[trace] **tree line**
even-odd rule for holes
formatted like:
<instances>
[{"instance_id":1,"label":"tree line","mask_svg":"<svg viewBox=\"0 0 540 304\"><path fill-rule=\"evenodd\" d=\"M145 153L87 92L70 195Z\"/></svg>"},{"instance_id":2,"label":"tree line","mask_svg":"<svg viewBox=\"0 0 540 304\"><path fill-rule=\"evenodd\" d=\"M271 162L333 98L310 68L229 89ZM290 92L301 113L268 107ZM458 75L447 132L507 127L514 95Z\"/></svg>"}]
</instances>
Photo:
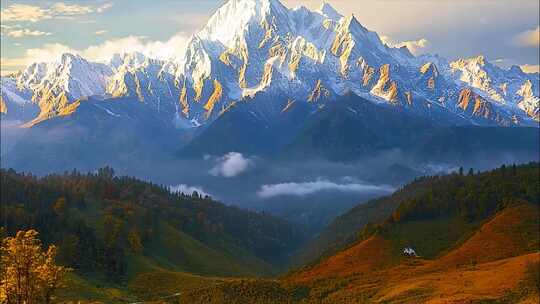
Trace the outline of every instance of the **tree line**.
<instances>
[{"instance_id":1,"label":"tree line","mask_svg":"<svg viewBox=\"0 0 540 304\"><path fill-rule=\"evenodd\" d=\"M469 221L485 219L510 201L521 200L536 204L540 204L540 175L538 162L518 166L514 165L508 166L504 165L497 169L475 174L471 168L466 175L461 167L456 173L444 176L434 176L422 177L406 187L414 188L421 184L422 191L413 197L402 201L388 221L395 222L428 219L444 218L459 216Z\"/></svg>"}]
</instances>

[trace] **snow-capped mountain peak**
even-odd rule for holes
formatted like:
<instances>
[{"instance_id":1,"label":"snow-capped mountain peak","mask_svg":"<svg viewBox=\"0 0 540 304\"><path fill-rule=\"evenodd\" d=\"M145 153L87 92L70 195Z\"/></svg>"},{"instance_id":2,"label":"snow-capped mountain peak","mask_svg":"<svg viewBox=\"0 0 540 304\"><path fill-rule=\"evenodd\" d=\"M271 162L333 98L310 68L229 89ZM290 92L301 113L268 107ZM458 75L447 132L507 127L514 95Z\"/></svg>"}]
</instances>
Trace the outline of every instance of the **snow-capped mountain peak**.
<instances>
[{"instance_id":1,"label":"snow-capped mountain peak","mask_svg":"<svg viewBox=\"0 0 540 304\"><path fill-rule=\"evenodd\" d=\"M121 66L128 69L136 69L140 67L148 64L149 58L143 54L139 52L131 52L133 53L114 54L111 59L109 63L113 68L118 70Z\"/></svg>"},{"instance_id":2,"label":"snow-capped mountain peak","mask_svg":"<svg viewBox=\"0 0 540 304\"><path fill-rule=\"evenodd\" d=\"M57 94L64 92L74 99L84 96L103 94L107 77L113 73L110 67L104 64L90 62L77 54L64 53L58 61L47 63L36 63L31 65L19 73L17 77L17 84L20 90L28 89L34 91L34 98L39 98L43 95Z\"/></svg>"},{"instance_id":3,"label":"snow-capped mountain peak","mask_svg":"<svg viewBox=\"0 0 540 304\"><path fill-rule=\"evenodd\" d=\"M450 71L459 84L469 86L476 90L479 94L488 99L511 108L523 103L523 94L521 94L523 87L527 88L526 91L530 91L530 97L526 100L529 116L537 120L537 114L532 115L529 113L538 112L530 109L538 108L538 79L537 75L523 73L521 69L515 66L505 70L489 62L484 56L480 55L472 58L460 59L450 63Z\"/></svg>"},{"instance_id":4,"label":"snow-capped mountain peak","mask_svg":"<svg viewBox=\"0 0 540 304\"><path fill-rule=\"evenodd\" d=\"M376 33L368 30L352 15L345 17L326 2L315 12L303 7L289 9L277 0L229 0L215 12L204 27L192 36L186 47L182 62L153 59L139 53L117 54L106 64L91 62L74 54L64 54L58 62L33 64L17 74L2 81L2 97L7 108L29 98L40 107L40 120L47 119L75 110L69 103L84 96L100 95L105 98L131 96L144 103L167 121L178 125L178 119L208 125L240 101L253 98L262 93L266 96L280 96L269 102L254 105L259 116L271 119L272 115L281 115L302 102L314 108L324 107L324 103L350 92L371 100L377 104L383 103L435 119L445 118L463 123L510 125L534 124L539 120L538 75L525 74L519 68L501 69L482 56L450 61L436 55L413 56L406 48L387 47Z\"/></svg>"},{"instance_id":5,"label":"snow-capped mountain peak","mask_svg":"<svg viewBox=\"0 0 540 304\"><path fill-rule=\"evenodd\" d=\"M243 36L248 29L249 25L253 23L258 24L265 21L272 21L270 17L279 18L283 20L287 20L288 9L276 0L229 0L211 16L207 24L197 35L200 39L220 42L227 47L231 47L235 42L238 37Z\"/></svg>"}]
</instances>

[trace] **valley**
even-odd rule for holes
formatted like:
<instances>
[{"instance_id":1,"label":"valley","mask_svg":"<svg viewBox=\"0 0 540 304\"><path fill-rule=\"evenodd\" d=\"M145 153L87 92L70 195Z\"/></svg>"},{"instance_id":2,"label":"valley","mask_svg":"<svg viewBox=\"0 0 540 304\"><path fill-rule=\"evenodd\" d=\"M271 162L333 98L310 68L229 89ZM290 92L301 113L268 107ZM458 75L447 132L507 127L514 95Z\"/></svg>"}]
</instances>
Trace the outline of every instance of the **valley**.
<instances>
[{"instance_id":1,"label":"valley","mask_svg":"<svg viewBox=\"0 0 540 304\"><path fill-rule=\"evenodd\" d=\"M160 186L125 177L116 177L111 168L104 168L94 175L74 172L40 178L3 170L1 201L7 221L4 226L7 233L31 227L38 229L44 242L59 244L59 261L75 270L65 279L67 288L58 294L65 301L70 299L119 303L145 299L165 303L184 301L195 303L354 303L419 301L433 303L449 301L518 299L531 302L538 298L539 217L538 204L538 162L526 165L503 167L488 172L426 177L418 179L391 195L359 205L335 220L316 238L311 240L301 226L265 214L242 211L234 207L227 207L206 197L172 193ZM403 253L406 248L414 250L412 255Z\"/></svg>"},{"instance_id":2,"label":"valley","mask_svg":"<svg viewBox=\"0 0 540 304\"><path fill-rule=\"evenodd\" d=\"M95 61L75 52L65 52L56 61L34 62L19 71L1 76L1 125L2 132L1 167L41 175L76 170L91 172L110 165L119 173L170 186L196 189L224 202L249 210L264 212L305 225L313 236L333 219L361 201L386 194L419 176L447 173L462 167L484 170L505 164L535 161L540 150L538 139L538 73L525 73L519 67L501 68L483 56L450 60L434 54L413 55L407 48L390 46L377 32L369 30L356 17L344 15L327 3L318 9L290 8L277 0L233 0L225 2L200 29L188 39L184 52L170 58L157 58L138 52L110 53L107 61ZM294 186L311 187L308 194L287 191L260 197L263 189L278 189ZM239 167L224 175L214 169L226 165ZM222 32L224 23L232 26L227 33Z\"/></svg>"},{"instance_id":3,"label":"valley","mask_svg":"<svg viewBox=\"0 0 540 304\"><path fill-rule=\"evenodd\" d=\"M352 1L332 1L343 12L324 2L317 8L303 0L239 0L190 2L174 1L119 1L27 2L2 4L2 49L12 57L2 57L0 84L0 304L49 304L148 303L238 304L429 303L537 303L540 299L540 74L510 55L525 58L538 43L535 29L504 38L502 32L517 29L528 18L500 18L498 10L515 10L527 6L487 1L472 19L475 3L443 4L420 1L411 6L443 5L444 16L419 10L414 21L386 9L401 7L400 1L388 3L384 10L372 8L382 3L370 1L357 5L388 24L363 23ZM430 26L391 38L381 31L392 24L430 20ZM486 43L481 35L496 20L490 32L501 32L496 46ZM29 29L48 23L64 23L57 33ZM118 32L95 28L89 38L77 32L114 23ZM444 29L445 20L457 14L465 20ZM447 49L446 57L433 52L436 43ZM53 41L64 39L78 42L71 48ZM152 41L150 37L162 37L176 32L169 41ZM45 38L41 49L26 42ZM443 33L466 26L443 41ZM428 31L435 39L418 38Z\"/></svg>"}]
</instances>

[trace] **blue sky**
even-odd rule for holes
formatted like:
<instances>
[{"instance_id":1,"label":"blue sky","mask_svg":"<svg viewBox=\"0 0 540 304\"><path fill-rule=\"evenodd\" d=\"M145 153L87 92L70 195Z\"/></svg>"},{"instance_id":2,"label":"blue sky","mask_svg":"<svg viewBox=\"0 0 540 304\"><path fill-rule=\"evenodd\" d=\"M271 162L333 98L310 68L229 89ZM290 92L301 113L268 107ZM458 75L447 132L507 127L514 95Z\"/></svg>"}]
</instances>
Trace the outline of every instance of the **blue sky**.
<instances>
[{"instance_id":1,"label":"blue sky","mask_svg":"<svg viewBox=\"0 0 540 304\"><path fill-rule=\"evenodd\" d=\"M1 0L2 24L1 47L2 73L12 72L33 61L51 60L64 51L76 51L94 60L104 60L108 53L116 51L147 50L157 56L167 56L181 52L183 43L204 24L210 16L225 0L125 0L67 1ZM353 13L364 26L377 32L392 44L407 43L417 53L432 52L452 59L483 54L504 67L513 64L525 65L532 70L538 69L539 59L539 0L478 0L474 1L456 0L328 0L337 10L346 15ZM292 8L301 5L316 9L322 1L300 0L282 0L284 4Z\"/></svg>"}]
</instances>

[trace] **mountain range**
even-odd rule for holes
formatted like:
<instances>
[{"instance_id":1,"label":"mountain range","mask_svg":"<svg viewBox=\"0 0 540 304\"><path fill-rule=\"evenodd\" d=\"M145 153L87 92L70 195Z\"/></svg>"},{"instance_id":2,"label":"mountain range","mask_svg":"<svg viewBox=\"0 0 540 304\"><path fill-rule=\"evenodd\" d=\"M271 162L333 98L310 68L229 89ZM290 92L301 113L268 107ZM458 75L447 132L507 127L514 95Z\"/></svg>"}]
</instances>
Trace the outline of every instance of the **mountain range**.
<instances>
[{"instance_id":1,"label":"mountain range","mask_svg":"<svg viewBox=\"0 0 540 304\"><path fill-rule=\"evenodd\" d=\"M311 232L317 232L330 220L354 205L359 199L345 192L341 204L335 204L338 192L318 193L315 205L312 196L264 199L257 195L262 186L292 182L309 183L323 178L340 184L343 178L352 177L370 183L400 185L419 175L417 168L446 168L441 170L419 170L425 174L438 174L462 166L484 169L504 163L517 163L538 159L539 87L539 74L526 74L517 66L505 70L491 63L482 56L451 61L436 55L414 55L405 47L397 48L385 45L378 34L365 28L354 16L344 16L324 2L317 11L302 7L289 9L277 0L231 0L226 2L187 43L184 51L170 59L150 58L140 53L112 54L108 62L93 62L76 54L63 54L58 61L35 63L16 73L1 78L1 166L40 175L74 169L92 171L104 166L112 166L120 173L170 185L184 184L198 187L226 202L266 212L309 225ZM240 153L247 169L232 177L215 176L212 172L232 152ZM407 174L391 168L393 164L403 165ZM400 178L389 180L394 173Z\"/></svg>"},{"instance_id":2,"label":"mountain range","mask_svg":"<svg viewBox=\"0 0 540 304\"><path fill-rule=\"evenodd\" d=\"M293 112L297 125L314 113L321 112L340 97L352 94L381 107L388 107L400 112L410 113L438 124L498 126L536 126L540 120L539 74L526 74L516 65L505 71L481 56L450 61L437 55L414 56L406 47L394 48L383 43L378 34L365 28L354 16L344 16L324 2L318 10L312 11L304 7L289 9L277 0L230 0L217 10L202 29L191 37L186 47L184 56L165 60L150 58L138 53L112 54L109 62L93 62L75 54L64 53L57 62L34 63L14 74L2 77L0 108L3 120L16 120L24 127L34 127L46 121L70 116L83 110L85 102L91 104L95 114L114 118L131 117L130 109L116 109L113 103L134 100L145 106L140 110L155 116L175 130L208 129L213 123L236 107L247 104L249 109L242 114L270 124Z\"/></svg>"},{"instance_id":3,"label":"mountain range","mask_svg":"<svg viewBox=\"0 0 540 304\"><path fill-rule=\"evenodd\" d=\"M59 300L95 303L129 303L152 300L161 303L428 303L465 302L537 303L539 286L539 187L540 73L526 73L519 67L502 68L482 56L450 60L434 54L414 55L411 50L386 44L379 34L364 27L354 15L345 16L324 1L318 10L285 7L279 0L227 0L187 42L184 50L170 58L153 58L137 51L110 55L110 59L100 63L75 53L63 53L56 61L35 63L0 79L1 185L0 201L6 214L0 237L35 228L45 245L58 244L57 262L74 270L65 277L66 288L57 295Z\"/></svg>"}]
</instances>

